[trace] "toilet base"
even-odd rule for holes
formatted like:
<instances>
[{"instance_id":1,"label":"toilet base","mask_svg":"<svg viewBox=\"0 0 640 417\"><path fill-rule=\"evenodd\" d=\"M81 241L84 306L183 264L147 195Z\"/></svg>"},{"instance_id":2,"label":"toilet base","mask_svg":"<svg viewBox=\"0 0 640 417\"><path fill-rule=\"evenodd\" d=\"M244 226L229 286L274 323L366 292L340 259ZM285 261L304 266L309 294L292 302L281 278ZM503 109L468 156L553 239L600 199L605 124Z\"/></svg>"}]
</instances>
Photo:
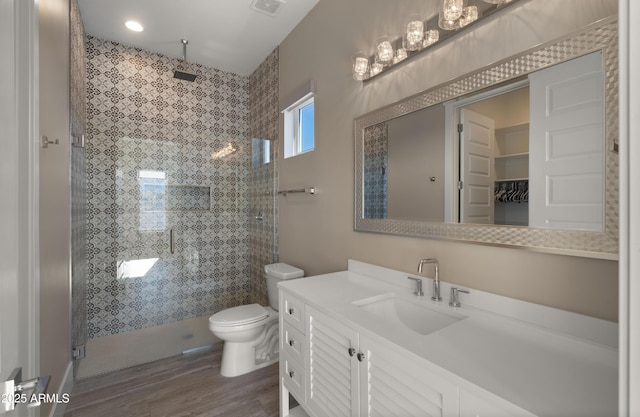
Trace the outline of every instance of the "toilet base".
<instances>
[{"instance_id":1,"label":"toilet base","mask_svg":"<svg viewBox=\"0 0 640 417\"><path fill-rule=\"evenodd\" d=\"M278 321L276 315L274 320L270 318L269 322L265 325L265 329L261 336L255 342L244 342L240 343L224 341L223 350L221 363L220 374L225 377L233 377L242 375L272 364L277 363L279 359L278 338Z\"/></svg>"},{"instance_id":2,"label":"toilet base","mask_svg":"<svg viewBox=\"0 0 640 417\"><path fill-rule=\"evenodd\" d=\"M235 360L229 360L225 361L225 353L227 358L232 357L228 353L227 346L231 343L225 343L223 350L223 356L221 364L220 374L225 377L234 377L242 375L273 364L278 362L279 358L277 354L270 360L259 363L258 364L250 353L249 358L237 359L241 357L237 355ZM232 347L231 346L229 350L236 348Z\"/></svg>"}]
</instances>

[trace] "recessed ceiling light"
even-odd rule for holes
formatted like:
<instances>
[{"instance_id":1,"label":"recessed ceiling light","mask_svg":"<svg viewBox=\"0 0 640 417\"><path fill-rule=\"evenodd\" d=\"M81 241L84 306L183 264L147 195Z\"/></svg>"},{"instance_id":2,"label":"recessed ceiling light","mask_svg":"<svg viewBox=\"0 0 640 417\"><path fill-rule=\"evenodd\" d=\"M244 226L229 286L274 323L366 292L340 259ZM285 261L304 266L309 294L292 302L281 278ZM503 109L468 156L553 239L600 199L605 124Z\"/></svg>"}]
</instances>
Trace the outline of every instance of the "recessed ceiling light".
<instances>
[{"instance_id":1,"label":"recessed ceiling light","mask_svg":"<svg viewBox=\"0 0 640 417\"><path fill-rule=\"evenodd\" d=\"M136 32L140 32L144 30L143 26L138 22L136 21L130 20L126 22L125 21L125 26L129 29Z\"/></svg>"}]
</instances>

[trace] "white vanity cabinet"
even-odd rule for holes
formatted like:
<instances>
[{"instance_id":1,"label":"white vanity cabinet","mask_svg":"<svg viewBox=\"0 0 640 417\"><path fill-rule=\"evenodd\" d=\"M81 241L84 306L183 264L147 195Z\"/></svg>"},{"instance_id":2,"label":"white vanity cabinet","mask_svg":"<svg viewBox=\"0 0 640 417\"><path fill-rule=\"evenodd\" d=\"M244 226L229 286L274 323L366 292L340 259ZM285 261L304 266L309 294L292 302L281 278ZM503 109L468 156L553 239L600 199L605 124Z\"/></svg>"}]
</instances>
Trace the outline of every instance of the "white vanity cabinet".
<instances>
[{"instance_id":1,"label":"white vanity cabinet","mask_svg":"<svg viewBox=\"0 0 640 417\"><path fill-rule=\"evenodd\" d=\"M333 417L384 416L393 415L458 417L458 390L456 385L435 375L424 360L401 355L392 345L381 339L366 336L315 308L305 304L304 309L305 324L304 335L293 329L290 323L293 317L287 310L283 310L280 365L282 386L282 397L286 402L282 407L281 415L288 416L288 395L290 392L309 414L316 417ZM297 342L296 337L306 337L306 345L296 350ZM296 299L287 292L281 291L281 299ZM303 362L304 376L298 370Z\"/></svg>"}]
</instances>

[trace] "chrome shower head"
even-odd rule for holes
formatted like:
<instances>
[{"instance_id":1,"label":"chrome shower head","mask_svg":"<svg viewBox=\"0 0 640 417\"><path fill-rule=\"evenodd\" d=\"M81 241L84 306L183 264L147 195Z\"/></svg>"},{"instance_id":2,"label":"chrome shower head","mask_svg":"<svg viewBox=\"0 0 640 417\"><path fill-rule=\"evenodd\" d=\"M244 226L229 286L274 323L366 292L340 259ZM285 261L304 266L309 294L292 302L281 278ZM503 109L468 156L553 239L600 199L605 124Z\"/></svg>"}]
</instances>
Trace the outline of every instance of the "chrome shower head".
<instances>
[{"instance_id":1,"label":"chrome shower head","mask_svg":"<svg viewBox=\"0 0 640 417\"><path fill-rule=\"evenodd\" d=\"M183 63L185 68L180 68L180 64L174 71L174 78L185 80L191 82L195 81L197 75L192 73L182 70L187 68L187 48L188 40L184 39L180 39L183 46Z\"/></svg>"}]
</instances>

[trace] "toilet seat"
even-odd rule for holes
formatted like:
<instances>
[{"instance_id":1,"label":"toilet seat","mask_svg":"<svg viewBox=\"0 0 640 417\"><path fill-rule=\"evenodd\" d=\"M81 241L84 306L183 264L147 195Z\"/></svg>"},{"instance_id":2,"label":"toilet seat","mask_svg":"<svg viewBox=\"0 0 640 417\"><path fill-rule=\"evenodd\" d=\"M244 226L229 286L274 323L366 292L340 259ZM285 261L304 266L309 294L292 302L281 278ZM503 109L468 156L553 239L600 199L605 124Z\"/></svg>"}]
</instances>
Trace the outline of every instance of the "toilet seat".
<instances>
[{"instance_id":1,"label":"toilet seat","mask_svg":"<svg viewBox=\"0 0 640 417\"><path fill-rule=\"evenodd\" d=\"M268 317L269 311L257 303L229 308L216 313L209 318L210 325L224 327L240 326L259 322Z\"/></svg>"}]
</instances>

